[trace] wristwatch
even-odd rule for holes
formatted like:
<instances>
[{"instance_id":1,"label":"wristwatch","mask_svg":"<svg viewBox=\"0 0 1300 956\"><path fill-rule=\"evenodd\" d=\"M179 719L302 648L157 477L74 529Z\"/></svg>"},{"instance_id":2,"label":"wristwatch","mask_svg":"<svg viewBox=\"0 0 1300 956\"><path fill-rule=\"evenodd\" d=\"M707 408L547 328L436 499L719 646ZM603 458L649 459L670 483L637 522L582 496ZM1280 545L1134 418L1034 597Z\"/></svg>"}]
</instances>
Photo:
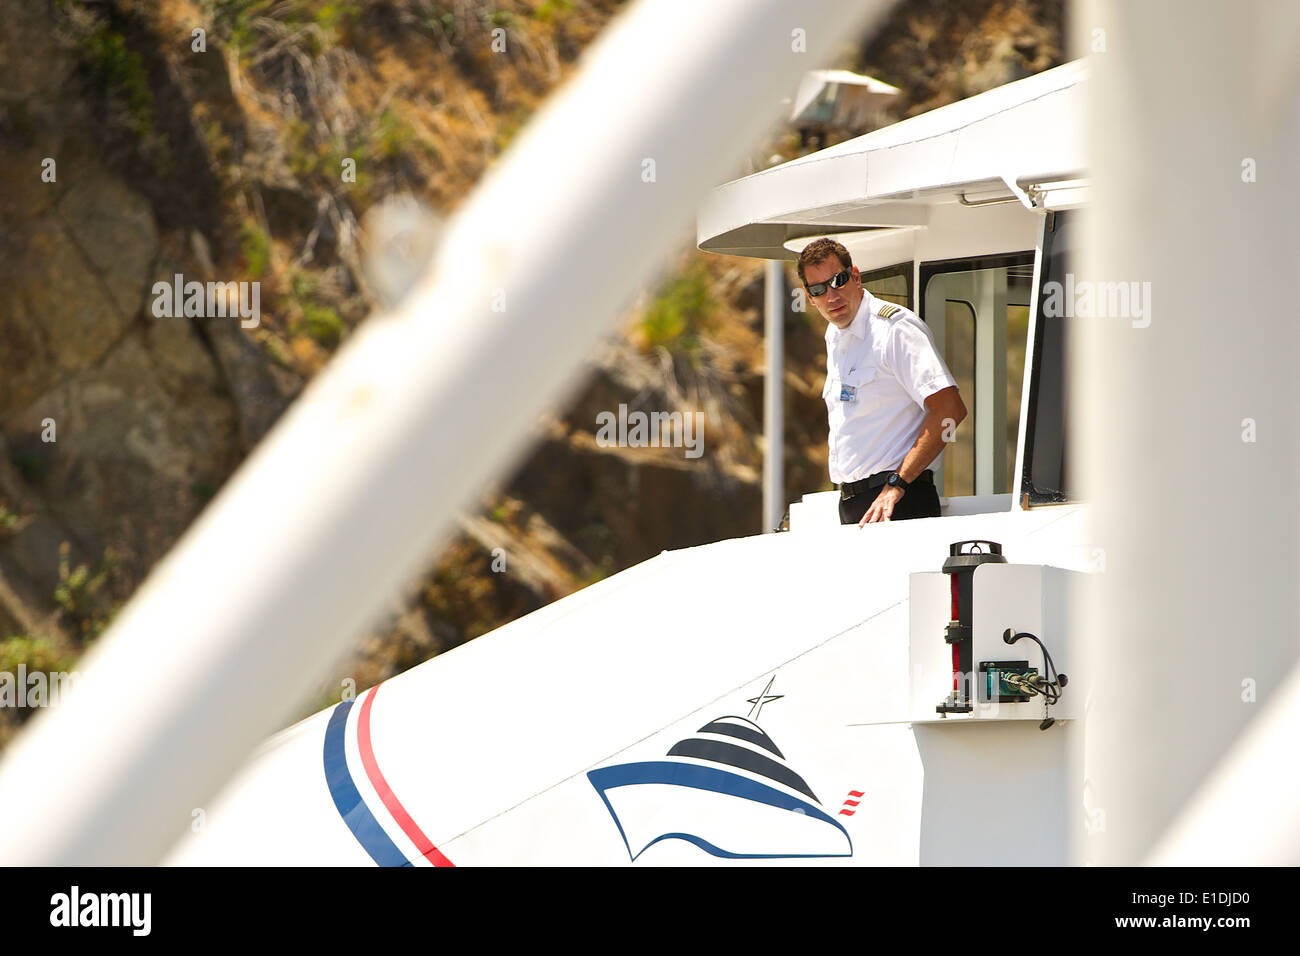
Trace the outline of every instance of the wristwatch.
<instances>
[{"instance_id":1,"label":"wristwatch","mask_svg":"<svg viewBox=\"0 0 1300 956\"><path fill-rule=\"evenodd\" d=\"M909 487L909 483L902 478L897 471L889 474L886 480L887 486L900 488L905 493Z\"/></svg>"}]
</instances>

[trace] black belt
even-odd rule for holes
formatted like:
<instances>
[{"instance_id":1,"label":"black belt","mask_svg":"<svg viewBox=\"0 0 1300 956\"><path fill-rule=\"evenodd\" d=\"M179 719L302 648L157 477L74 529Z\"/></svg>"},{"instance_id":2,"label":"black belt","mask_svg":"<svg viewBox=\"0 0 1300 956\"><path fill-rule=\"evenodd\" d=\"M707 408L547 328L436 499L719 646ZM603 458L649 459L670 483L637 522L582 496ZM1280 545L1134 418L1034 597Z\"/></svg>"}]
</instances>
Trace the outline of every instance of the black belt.
<instances>
[{"instance_id":1,"label":"black belt","mask_svg":"<svg viewBox=\"0 0 1300 956\"><path fill-rule=\"evenodd\" d=\"M842 499L847 499L871 490L878 489L885 484L889 475L893 473L893 470L879 472L857 481L843 483L838 486ZM927 468L909 484L923 483L933 483L933 471Z\"/></svg>"}]
</instances>

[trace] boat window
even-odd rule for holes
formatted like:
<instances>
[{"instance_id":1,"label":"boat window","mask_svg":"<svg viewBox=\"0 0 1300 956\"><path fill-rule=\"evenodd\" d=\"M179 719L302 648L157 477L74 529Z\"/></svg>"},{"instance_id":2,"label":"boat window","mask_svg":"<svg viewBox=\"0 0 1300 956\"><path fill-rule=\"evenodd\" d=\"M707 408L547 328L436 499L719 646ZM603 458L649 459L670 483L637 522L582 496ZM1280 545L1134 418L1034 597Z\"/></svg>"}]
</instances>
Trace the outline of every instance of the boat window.
<instances>
[{"instance_id":1,"label":"boat window","mask_svg":"<svg viewBox=\"0 0 1300 956\"><path fill-rule=\"evenodd\" d=\"M913 263L907 262L894 265L862 274L861 278L865 287L873 296L913 310L912 290Z\"/></svg>"},{"instance_id":2,"label":"boat window","mask_svg":"<svg viewBox=\"0 0 1300 956\"><path fill-rule=\"evenodd\" d=\"M958 429L955 441L946 447L936 477L944 497L1010 493L1013 484L1033 270L1033 252L1012 255L925 263L921 264L922 315L933 334L938 348L955 379L969 414Z\"/></svg>"},{"instance_id":3,"label":"boat window","mask_svg":"<svg viewBox=\"0 0 1300 956\"><path fill-rule=\"evenodd\" d=\"M1066 351L1067 332L1064 316L1043 314L1043 298L1051 283L1065 284L1075 238L1072 212L1054 212L1047 215L1044 230L1041 277L1028 408L1021 496L1021 506L1066 501L1071 483L1067 466L1066 430L1068 417L1066 403L1068 393Z\"/></svg>"},{"instance_id":4,"label":"boat window","mask_svg":"<svg viewBox=\"0 0 1300 956\"><path fill-rule=\"evenodd\" d=\"M975 362L975 338L976 312L971 302L948 299L946 303L945 318L945 342L941 350L946 364L953 375L963 400L970 410L978 406ZM945 497L974 495L975 449L973 430L967 426L958 431L957 440L946 446L943 462L943 485Z\"/></svg>"}]
</instances>

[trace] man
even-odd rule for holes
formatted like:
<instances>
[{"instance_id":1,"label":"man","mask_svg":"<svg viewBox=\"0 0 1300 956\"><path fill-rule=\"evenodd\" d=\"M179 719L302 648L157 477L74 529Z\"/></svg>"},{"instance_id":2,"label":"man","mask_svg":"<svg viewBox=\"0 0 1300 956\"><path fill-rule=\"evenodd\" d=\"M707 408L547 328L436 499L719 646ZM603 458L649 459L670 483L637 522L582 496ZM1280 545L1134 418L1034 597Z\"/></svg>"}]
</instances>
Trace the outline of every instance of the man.
<instances>
[{"instance_id":1,"label":"man","mask_svg":"<svg viewBox=\"0 0 1300 956\"><path fill-rule=\"evenodd\" d=\"M859 524L940 515L940 504L929 466L944 448L944 433L965 419L967 412L952 375L938 354L926 325L910 310L874 297L863 288L860 274L843 245L825 237L808 245L799 257L797 269L808 295L827 322L827 377L824 392L829 418L829 472L841 493L839 508L842 524Z\"/></svg>"}]
</instances>

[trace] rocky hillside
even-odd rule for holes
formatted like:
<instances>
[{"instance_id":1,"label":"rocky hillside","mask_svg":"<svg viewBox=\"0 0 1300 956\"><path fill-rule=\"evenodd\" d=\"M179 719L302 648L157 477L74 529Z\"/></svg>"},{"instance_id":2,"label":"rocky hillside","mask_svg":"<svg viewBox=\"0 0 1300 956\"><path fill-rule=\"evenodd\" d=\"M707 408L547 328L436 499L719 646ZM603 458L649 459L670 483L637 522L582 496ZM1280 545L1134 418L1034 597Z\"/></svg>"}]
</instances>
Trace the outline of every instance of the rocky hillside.
<instances>
[{"instance_id":1,"label":"rocky hillside","mask_svg":"<svg viewBox=\"0 0 1300 956\"><path fill-rule=\"evenodd\" d=\"M366 210L390 193L413 192L440 212L451 212L620 7L614 0L375 0L34 0L7 8L0 44L0 356L0 671L68 669L286 407L370 311L374 298L360 264L358 236ZM761 263L700 254L686 236L670 271L589 359L589 379L570 407L552 416L529 459L461 521L461 532L304 712L334 700L345 675L360 689L660 551L759 531L761 401ZM896 119L1061 63L1062 0L918 0L899 11L879 37L834 65L870 73L902 88ZM787 496L826 487L820 322L794 312L787 316ZM690 461L677 449L605 448L596 441L596 415L619 405L706 413L707 454ZM260 323L156 314L153 284L179 274L202 281L260 282ZM799 137L791 129L755 149L754 156L797 155ZM0 707L0 744L28 713Z\"/></svg>"}]
</instances>

